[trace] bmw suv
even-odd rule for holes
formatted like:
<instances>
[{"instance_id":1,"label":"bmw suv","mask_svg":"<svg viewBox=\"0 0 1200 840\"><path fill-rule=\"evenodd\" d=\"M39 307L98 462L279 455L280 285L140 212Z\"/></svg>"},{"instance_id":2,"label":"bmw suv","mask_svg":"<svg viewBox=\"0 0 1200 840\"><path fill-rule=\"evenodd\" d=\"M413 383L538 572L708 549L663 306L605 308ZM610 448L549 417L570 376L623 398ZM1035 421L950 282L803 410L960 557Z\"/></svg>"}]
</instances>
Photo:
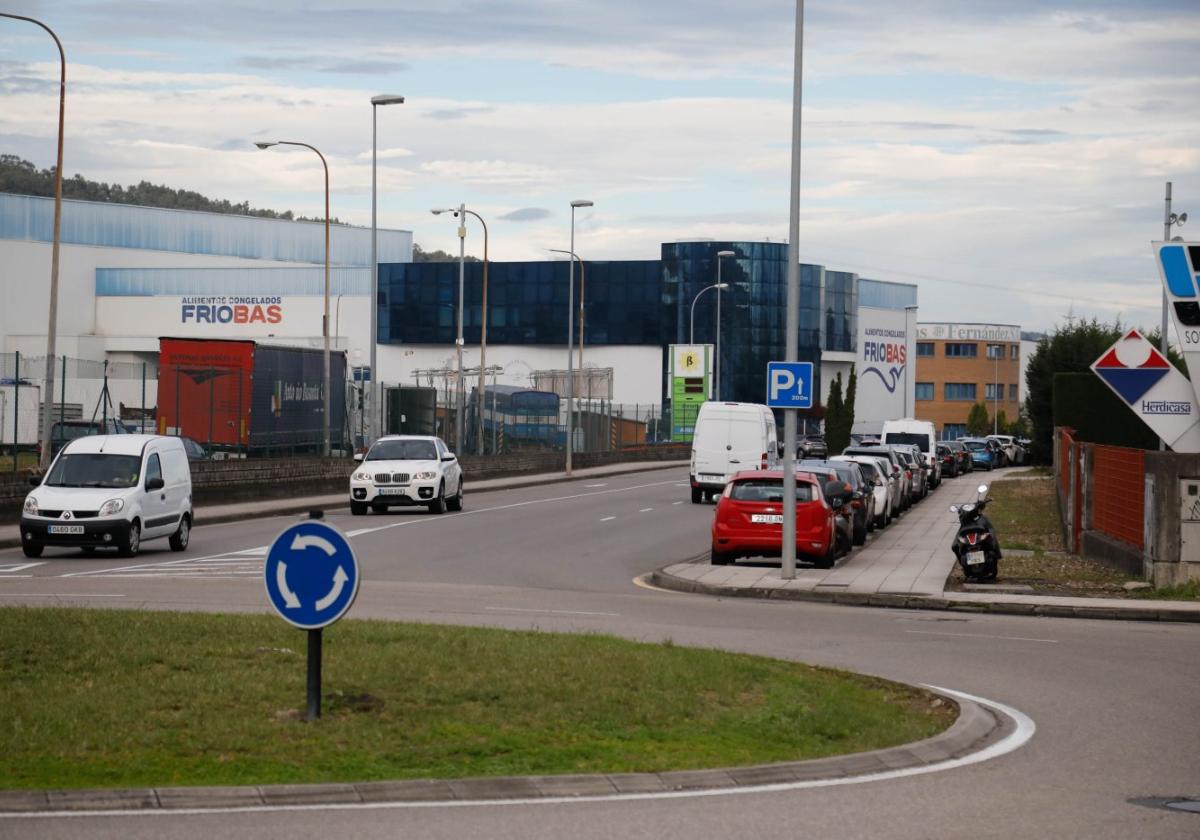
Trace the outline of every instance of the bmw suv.
<instances>
[{"instance_id":1,"label":"bmw suv","mask_svg":"<svg viewBox=\"0 0 1200 840\"><path fill-rule=\"evenodd\" d=\"M390 506L424 505L435 514L463 510L463 479L461 467L456 457L439 437L393 435L383 437L376 441L365 455L359 454L354 458L361 462L350 478L350 503L352 516L365 515L369 509L381 514Z\"/></svg>"}]
</instances>

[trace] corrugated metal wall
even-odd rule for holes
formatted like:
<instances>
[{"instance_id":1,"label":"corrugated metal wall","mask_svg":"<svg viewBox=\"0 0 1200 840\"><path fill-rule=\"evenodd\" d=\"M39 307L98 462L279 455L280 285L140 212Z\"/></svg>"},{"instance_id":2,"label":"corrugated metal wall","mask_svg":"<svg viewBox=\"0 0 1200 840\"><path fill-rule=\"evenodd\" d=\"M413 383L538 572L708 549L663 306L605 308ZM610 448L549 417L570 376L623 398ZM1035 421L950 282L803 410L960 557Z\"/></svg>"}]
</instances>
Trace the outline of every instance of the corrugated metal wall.
<instances>
[{"instance_id":1,"label":"corrugated metal wall","mask_svg":"<svg viewBox=\"0 0 1200 840\"><path fill-rule=\"evenodd\" d=\"M285 221L242 216L79 201L63 201L62 243L237 257L290 262L324 263L324 227L323 223ZM52 241L53 199L0 193L0 239ZM332 264L369 266L371 262L371 232L369 228L332 226L330 258ZM378 233L379 262L407 262L411 260L412 232L380 229Z\"/></svg>"},{"instance_id":2,"label":"corrugated metal wall","mask_svg":"<svg viewBox=\"0 0 1200 840\"><path fill-rule=\"evenodd\" d=\"M324 267L305 267L287 268L96 268L95 292L97 296L220 295L322 295L324 290ZM369 267L331 267L330 274L331 295L370 295L371 274Z\"/></svg>"}]
</instances>

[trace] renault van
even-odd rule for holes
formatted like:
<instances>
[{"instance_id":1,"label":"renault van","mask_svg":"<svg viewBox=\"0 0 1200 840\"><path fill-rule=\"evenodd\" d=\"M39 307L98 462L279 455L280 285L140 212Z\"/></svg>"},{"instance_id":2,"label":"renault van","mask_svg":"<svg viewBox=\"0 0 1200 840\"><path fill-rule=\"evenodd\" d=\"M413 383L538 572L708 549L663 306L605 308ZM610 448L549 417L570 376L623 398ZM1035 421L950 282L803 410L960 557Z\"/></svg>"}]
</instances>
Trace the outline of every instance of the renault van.
<instances>
[{"instance_id":1,"label":"renault van","mask_svg":"<svg viewBox=\"0 0 1200 840\"><path fill-rule=\"evenodd\" d=\"M691 501L696 503L718 496L734 474L746 470L767 470L776 468L779 456L775 420L772 410L763 404L727 402L707 402L701 405L695 424L690 463Z\"/></svg>"},{"instance_id":2,"label":"renault van","mask_svg":"<svg viewBox=\"0 0 1200 840\"><path fill-rule=\"evenodd\" d=\"M919 450L927 483L930 488L939 486L941 478L941 470L936 451L937 434L933 422L909 418L885 421L882 432L882 444L914 444Z\"/></svg>"},{"instance_id":3,"label":"renault van","mask_svg":"<svg viewBox=\"0 0 1200 840\"><path fill-rule=\"evenodd\" d=\"M35 488L26 497L20 522L22 548L26 557L39 558L46 546L76 547L90 555L100 548L113 548L123 557L135 556L145 540L168 538L172 551L186 550L194 517L190 468L184 446L179 438L148 435L91 435L66 442L43 477L30 479Z\"/></svg>"}]
</instances>

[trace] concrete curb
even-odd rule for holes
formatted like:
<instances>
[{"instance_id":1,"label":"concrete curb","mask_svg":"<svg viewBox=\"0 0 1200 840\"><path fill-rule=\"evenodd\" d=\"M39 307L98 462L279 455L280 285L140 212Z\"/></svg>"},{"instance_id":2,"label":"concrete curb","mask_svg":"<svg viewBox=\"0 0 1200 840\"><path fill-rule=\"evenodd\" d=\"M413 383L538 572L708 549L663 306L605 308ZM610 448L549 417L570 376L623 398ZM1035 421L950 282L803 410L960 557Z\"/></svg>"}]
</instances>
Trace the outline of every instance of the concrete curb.
<instances>
[{"instance_id":1,"label":"concrete curb","mask_svg":"<svg viewBox=\"0 0 1200 840\"><path fill-rule=\"evenodd\" d=\"M672 461L668 462L628 462L628 469L614 470L590 476L586 474L565 475L561 473L549 473L507 476L498 478L480 480L477 484L485 482L498 482L481 488L478 492L503 489L549 485L603 476L662 470L685 466L687 462ZM205 515L203 507L197 507L197 525L202 526L244 521L252 519L301 514L321 505L320 500L335 499L333 495L282 499L266 510L236 511L214 515ZM0 536L0 549L21 547L20 535L12 537ZM349 496L336 495L335 508L349 507Z\"/></svg>"},{"instance_id":2,"label":"concrete curb","mask_svg":"<svg viewBox=\"0 0 1200 840\"><path fill-rule=\"evenodd\" d=\"M824 603L863 607L883 607L897 609L934 610L1010 615L1111 620L1200 623L1200 611L1173 608L1165 602L1143 602L1131 607L1079 606L1053 602L1054 596L1045 596L1037 602L1012 602L961 600L946 592L940 597L892 594L810 591L780 587L768 588L738 587L707 584L667 574L663 568L650 574L649 582L658 587L681 592L722 597L739 597Z\"/></svg>"},{"instance_id":3,"label":"concrete curb","mask_svg":"<svg viewBox=\"0 0 1200 840\"><path fill-rule=\"evenodd\" d=\"M327 784L28 791L0 791L0 815L129 811L158 811L419 802L473 802L644 794L721 789L847 778L933 765L982 750L1011 732L1016 724L972 702L932 692L958 707L959 716L947 730L929 739L885 749L830 758L721 769L639 773L417 780Z\"/></svg>"}]
</instances>

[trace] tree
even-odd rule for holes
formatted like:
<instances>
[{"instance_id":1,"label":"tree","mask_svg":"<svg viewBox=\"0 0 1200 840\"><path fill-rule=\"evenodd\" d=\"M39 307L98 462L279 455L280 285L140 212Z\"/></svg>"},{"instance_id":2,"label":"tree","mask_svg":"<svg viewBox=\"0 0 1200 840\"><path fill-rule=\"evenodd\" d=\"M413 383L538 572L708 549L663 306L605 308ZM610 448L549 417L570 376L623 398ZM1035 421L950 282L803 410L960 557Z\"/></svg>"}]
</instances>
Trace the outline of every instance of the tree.
<instances>
[{"instance_id":1,"label":"tree","mask_svg":"<svg viewBox=\"0 0 1200 840\"><path fill-rule=\"evenodd\" d=\"M840 372L830 385L829 397L826 403L825 426L825 439L828 453L841 453L849 443L849 427L845 421L846 407L843 397L841 375Z\"/></svg>"},{"instance_id":2,"label":"tree","mask_svg":"<svg viewBox=\"0 0 1200 840\"><path fill-rule=\"evenodd\" d=\"M844 402L846 437L847 435L847 445L849 445L849 436L853 428L855 417L855 405L857 385L856 366L852 363Z\"/></svg>"},{"instance_id":3,"label":"tree","mask_svg":"<svg viewBox=\"0 0 1200 840\"><path fill-rule=\"evenodd\" d=\"M1010 430L1010 425L1007 418L1006 413L1003 409L999 409L996 414L996 421L994 425L996 429L996 434L1013 434Z\"/></svg>"},{"instance_id":4,"label":"tree","mask_svg":"<svg viewBox=\"0 0 1200 840\"><path fill-rule=\"evenodd\" d=\"M459 257L440 249L431 251L425 251L418 244L413 243L413 262L457 262ZM465 262L480 262L479 258L470 255L466 255Z\"/></svg>"},{"instance_id":5,"label":"tree","mask_svg":"<svg viewBox=\"0 0 1200 840\"><path fill-rule=\"evenodd\" d=\"M971 408L968 415L966 424L968 433L973 436L983 436L991 433L991 423L986 406L982 403L974 403Z\"/></svg>"}]
</instances>

